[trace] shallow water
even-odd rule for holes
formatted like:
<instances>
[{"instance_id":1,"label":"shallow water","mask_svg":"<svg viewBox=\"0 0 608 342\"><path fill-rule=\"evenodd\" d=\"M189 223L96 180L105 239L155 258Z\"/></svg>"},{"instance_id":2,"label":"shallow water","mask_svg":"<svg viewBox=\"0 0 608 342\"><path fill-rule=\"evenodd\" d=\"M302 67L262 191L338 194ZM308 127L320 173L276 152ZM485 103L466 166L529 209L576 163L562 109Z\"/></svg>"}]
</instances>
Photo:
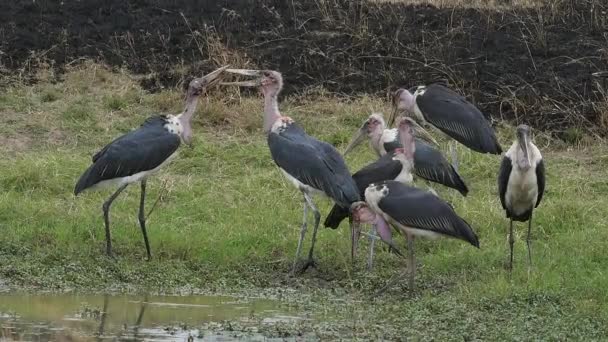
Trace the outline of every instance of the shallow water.
<instances>
[{"instance_id":1,"label":"shallow water","mask_svg":"<svg viewBox=\"0 0 608 342\"><path fill-rule=\"evenodd\" d=\"M306 319L296 315L279 302L270 300L207 296L156 296L51 294L0 293L0 341L107 341L112 340L127 341L166 341L170 340L229 341L241 340L262 341L271 341L275 339L265 337L255 325L296 322ZM230 321L248 329L238 331L232 328Z\"/></svg>"}]
</instances>

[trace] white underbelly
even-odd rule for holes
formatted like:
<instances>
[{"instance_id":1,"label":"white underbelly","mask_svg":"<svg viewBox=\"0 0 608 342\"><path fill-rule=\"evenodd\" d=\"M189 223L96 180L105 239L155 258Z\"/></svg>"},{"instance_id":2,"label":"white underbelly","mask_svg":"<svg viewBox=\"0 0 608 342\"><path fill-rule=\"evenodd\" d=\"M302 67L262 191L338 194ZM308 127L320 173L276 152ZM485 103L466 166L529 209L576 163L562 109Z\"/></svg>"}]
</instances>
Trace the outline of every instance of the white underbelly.
<instances>
[{"instance_id":1,"label":"white underbelly","mask_svg":"<svg viewBox=\"0 0 608 342\"><path fill-rule=\"evenodd\" d=\"M157 167L153 169L139 172L129 176L122 177L101 181L96 184L91 188L100 188L110 186L119 187L126 184L136 183L144 179L157 172L166 165L170 163L178 154L177 150L171 155Z\"/></svg>"},{"instance_id":2,"label":"white underbelly","mask_svg":"<svg viewBox=\"0 0 608 342\"><path fill-rule=\"evenodd\" d=\"M433 240L437 239L443 235L429 230L410 227L409 226L405 226L392 220L391 220L396 227L397 227L406 234L410 236L418 237L422 237Z\"/></svg>"},{"instance_id":3,"label":"white underbelly","mask_svg":"<svg viewBox=\"0 0 608 342\"><path fill-rule=\"evenodd\" d=\"M403 184L409 185L410 184L413 182L413 176L411 172L403 171L401 171L397 177L394 180Z\"/></svg>"},{"instance_id":4,"label":"white underbelly","mask_svg":"<svg viewBox=\"0 0 608 342\"><path fill-rule=\"evenodd\" d=\"M427 122L423 114L419 108L420 107L416 104L415 103L414 110L414 114L417 120L419 120L419 124L426 124Z\"/></svg>"},{"instance_id":5,"label":"white underbelly","mask_svg":"<svg viewBox=\"0 0 608 342\"><path fill-rule=\"evenodd\" d=\"M533 169L530 169L524 172L520 172L518 169L514 168L510 175L505 196L505 201L507 206L513 214L518 215L523 213L533 208L536 203L538 193L538 189L536 175Z\"/></svg>"},{"instance_id":6,"label":"white underbelly","mask_svg":"<svg viewBox=\"0 0 608 342\"><path fill-rule=\"evenodd\" d=\"M287 180L293 185L297 188L311 194L315 193L319 193L323 194L323 191L314 187L305 184L301 182L283 169L279 167L279 168Z\"/></svg>"}]
</instances>

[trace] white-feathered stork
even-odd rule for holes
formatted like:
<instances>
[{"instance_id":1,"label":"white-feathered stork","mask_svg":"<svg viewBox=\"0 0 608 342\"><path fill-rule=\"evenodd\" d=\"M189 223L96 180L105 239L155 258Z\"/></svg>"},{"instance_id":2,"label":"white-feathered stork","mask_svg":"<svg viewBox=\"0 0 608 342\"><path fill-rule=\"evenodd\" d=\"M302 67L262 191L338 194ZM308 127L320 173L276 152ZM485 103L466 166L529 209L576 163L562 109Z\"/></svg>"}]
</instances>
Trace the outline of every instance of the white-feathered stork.
<instances>
[{"instance_id":1,"label":"white-feathered stork","mask_svg":"<svg viewBox=\"0 0 608 342\"><path fill-rule=\"evenodd\" d=\"M416 137L415 142L414 166L413 171L419 177L431 182L437 183L459 191L464 197L468 192L468 188L462 178L450 163L446 160L441 152L433 147L424 140L437 144L429 133L412 121L413 131ZM354 135L346 149L344 155L351 151L356 146L362 142L367 136L370 140L370 145L379 156L382 156L398 147L402 146L400 141L398 129L396 128L390 129L386 128L385 121L380 113L373 113L368 118Z\"/></svg>"},{"instance_id":2,"label":"white-feathered stork","mask_svg":"<svg viewBox=\"0 0 608 342\"><path fill-rule=\"evenodd\" d=\"M176 152L182 141L187 144L191 144L192 132L191 123L192 117L196 110L199 96L208 88L218 83L221 75L227 66L218 69L203 77L194 79L190 82L187 94L185 109L181 114L153 116L149 118L138 128L116 139L95 154L92 158L93 164L82 174L75 187L74 193L77 195L86 189L109 185L119 187L103 204L102 208L104 217L106 241L106 252L108 256L112 256L112 249L109 214L111 204L128 185L132 183L141 182L141 193L139 215L139 221L143 236L148 260L151 256L150 248L146 229L144 208L147 178L169 162L175 156Z\"/></svg>"},{"instance_id":3,"label":"white-feathered stork","mask_svg":"<svg viewBox=\"0 0 608 342\"><path fill-rule=\"evenodd\" d=\"M506 213L506 217L510 219L509 238L510 253L509 270L512 270L514 237L513 232L513 221L523 222L528 221L527 243L529 268L531 264L530 238L533 211L541 202L545 187L545 169L543 159L539 150L531 140L530 135L530 128L526 125L519 125L516 130L516 140L505 154L499 169L498 182L498 187L501 204Z\"/></svg>"},{"instance_id":4,"label":"white-feathered stork","mask_svg":"<svg viewBox=\"0 0 608 342\"><path fill-rule=\"evenodd\" d=\"M304 216L292 271L292 275L295 272L299 255L307 228L307 211L309 207L314 212L315 224L308 259L302 270L315 265L313 258L313 252L318 228L320 221L320 214L311 197L313 193L322 193L329 197L338 205L348 209L352 203L359 200L359 195L357 187L341 155L332 145L318 140L308 135L304 131L294 120L289 117L281 115L278 108L278 95L284 83L280 72L269 70L264 71L237 69L228 69L227 72L243 75L257 77L252 81L222 83L228 84L252 87L260 87L264 95L264 130L267 134L267 139L272 158L287 179L298 189L302 192L304 200Z\"/></svg>"},{"instance_id":5,"label":"white-feathered stork","mask_svg":"<svg viewBox=\"0 0 608 342\"><path fill-rule=\"evenodd\" d=\"M406 184L411 184L413 180L412 170L415 166L415 159L416 147L414 135L414 129L417 125L411 118L402 118L399 124L399 140L398 147L393 148L389 153L386 153L376 161L364 167L352 175L357 185L361 198L365 199L365 190L370 184L388 180L394 180ZM350 215L349 208L345 208L335 204L326 218L324 225L331 228L336 229L342 221ZM368 261L368 270L371 270L373 266L373 260L376 230L373 224L370 235L371 240L370 245L370 251ZM394 249L397 250L395 246L390 246Z\"/></svg>"},{"instance_id":6,"label":"white-feathered stork","mask_svg":"<svg viewBox=\"0 0 608 342\"><path fill-rule=\"evenodd\" d=\"M370 184L365 192L365 202L356 202L351 207L353 219L352 243L354 255L357 247L356 241L360 233L358 223L374 223L383 242L393 245L389 223L406 236L408 248L408 259L409 287L413 290L415 273L414 242L415 237L437 238L442 236L460 239L468 242L474 246L479 248L479 242L476 234L467 222L456 214L450 205L438 197L429 192L394 181L386 181L378 183ZM389 288L399 277L394 277L379 293Z\"/></svg>"},{"instance_id":7,"label":"white-feathered stork","mask_svg":"<svg viewBox=\"0 0 608 342\"><path fill-rule=\"evenodd\" d=\"M428 86L418 86L413 93L406 89L398 89L394 94L393 102L394 110L388 125L392 124L398 112L405 112L405 114L413 117L421 123L429 123L453 139L473 150L481 153L502 154L502 149L496 137L493 129L481 111L463 97L450 89L439 84L432 84ZM450 143L450 150L452 155L454 167L458 170L458 164L456 152L454 146Z\"/></svg>"}]
</instances>

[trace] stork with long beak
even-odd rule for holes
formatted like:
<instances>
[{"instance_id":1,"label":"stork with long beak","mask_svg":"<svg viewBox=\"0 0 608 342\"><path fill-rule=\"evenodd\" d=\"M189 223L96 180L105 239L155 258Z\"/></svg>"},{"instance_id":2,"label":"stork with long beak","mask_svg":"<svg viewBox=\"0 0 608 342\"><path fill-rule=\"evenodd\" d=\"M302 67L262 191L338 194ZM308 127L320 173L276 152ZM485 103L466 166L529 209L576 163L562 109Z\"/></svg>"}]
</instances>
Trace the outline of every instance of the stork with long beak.
<instances>
[{"instance_id":1,"label":"stork with long beak","mask_svg":"<svg viewBox=\"0 0 608 342\"><path fill-rule=\"evenodd\" d=\"M419 177L425 180L443 185L458 191L465 197L468 193L468 187L462 178L455 169L445 158L442 153L430 144L438 145L437 143L429 133L412 119L410 123L412 127L415 138L415 144L414 165L413 172ZM397 128L390 129L386 128L385 121L380 113L372 113L365 121L355 134L348 145L343 155L345 155L367 138L369 138L371 147L380 157L391 151L402 146L400 141L399 132Z\"/></svg>"},{"instance_id":2,"label":"stork with long beak","mask_svg":"<svg viewBox=\"0 0 608 342\"><path fill-rule=\"evenodd\" d=\"M409 89L398 89L393 95L393 112L388 122L391 126L397 114L403 114L412 117L421 124L428 123L456 141L477 152L482 153L501 154L502 149L490 124L481 111L462 96L446 87L439 84L432 84L428 86L420 86ZM454 168L458 171L458 160L454 144L450 144Z\"/></svg>"},{"instance_id":3,"label":"stork with long beak","mask_svg":"<svg viewBox=\"0 0 608 342\"><path fill-rule=\"evenodd\" d=\"M509 237L510 256L508 270L512 271L514 242L513 229L513 221L523 222L528 221L527 243L528 255L528 268L530 269L532 261L530 245L532 218L533 211L541 202L545 187L545 169L543 159L539 150L531 140L529 125L519 125L516 130L516 140L505 154L499 169L498 182L499 194L502 206L506 213L506 217L510 219Z\"/></svg>"},{"instance_id":4,"label":"stork with long beak","mask_svg":"<svg viewBox=\"0 0 608 342\"><path fill-rule=\"evenodd\" d=\"M110 227L109 213L111 204L129 184L141 182L141 192L139 214L139 221L145 244L147 259L152 258L147 234L144 208L146 193L147 178L169 162L176 156L178 148L182 142L189 145L192 141L192 118L196 111L199 97L208 89L214 86L221 80L221 75L229 66L224 66L202 77L193 79L189 84L184 111L177 115L165 115L149 117L139 128L117 138L103 148L92 157L92 163L79 179L74 190L75 196L87 189L111 185L118 188L102 206L104 218L106 239L106 252L107 256L113 256Z\"/></svg>"},{"instance_id":5,"label":"stork with long beak","mask_svg":"<svg viewBox=\"0 0 608 342\"><path fill-rule=\"evenodd\" d=\"M403 118L399 124L399 135L400 141L399 146L381 157L376 161L366 166L352 175L359 190L359 195L364 199L364 193L369 184L387 180L395 180L405 184L410 184L413 180L412 170L415 166L414 156L416 149L414 134L414 130L416 126L415 122L409 118ZM324 225L331 228L336 229L343 220L349 216L349 209L334 205L325 220ZM373 223L370 235L370 249L368 261L368 271L373 268L374 249L377 229Z\"/></svg>"},{"instance_id":6,"label":"stork with long beak","mask_svg":"<svg viewBox=\"0 0 608 342\"><path fill-rule=\"evenodd\" d=\"M259 87L264 95L264 131L267 135L267 140L272 158L283 174L302 194L304 199L303 218L296 254L291 273L295 273L298 259L307 228L307 215L309 207L313 212L315 221L311 246L307 260L302 270L315 265L313 254L317 231L320 221L320 213L313 201L312 197L313 193L321 193L332 199L338 206L348 209L353 202L359 201L359 191L341 155L332 145L318 140L306 134L304 130L292 119L281 114L278 107L278 95L283 85L283 79L281 73L271 70L258 70L228 69L227 72L256 78L254 80L238 82L222 83L251 87Z\"/></svg>"},{"instance_id":7,"label":"stork with long beak","mask_svg":"<svg viewBox=\"0 0 608 342\"><path fill-rule=\"evenodd\" d=\"M392 241L386 231L389 223L406 236L408 249L408 262L407 267L409 275L409 289L413 290L416 270L414 252L414 237L424 237L433 239L445 236L463 240L478 248L479 242L477 236L469 224L455 213L450 205L438 197L429 192L394 181L385 181L380 183L370 184L365 191L365 202L356 202L351 207L353 219L353 242L359 235L361 223L370 223L376 226L383 242L392 245ZM386 286L377 293L381 293L397 282L401 276L397 275ZM352 255L356 254L357 243L353 243Z\"/></svg>"}]
</instances>

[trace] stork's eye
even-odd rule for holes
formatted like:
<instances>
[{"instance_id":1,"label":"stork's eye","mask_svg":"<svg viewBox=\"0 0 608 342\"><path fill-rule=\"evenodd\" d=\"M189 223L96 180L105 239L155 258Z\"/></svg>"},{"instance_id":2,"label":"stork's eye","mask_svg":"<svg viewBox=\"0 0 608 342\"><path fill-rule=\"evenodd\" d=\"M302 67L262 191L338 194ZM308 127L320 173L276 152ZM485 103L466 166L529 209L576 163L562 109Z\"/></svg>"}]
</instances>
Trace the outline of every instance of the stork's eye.
<instances>
[{"instance_id":1,"label":"stork's eye","mask_svg":"<svg viewBox=\"0 0 608 342\"><path fill-rule=\"evenodd\" d=\"M266 77L271 77L271 73L268 71L266 71L262 74Z\"/></svg>"}]
</instances>

